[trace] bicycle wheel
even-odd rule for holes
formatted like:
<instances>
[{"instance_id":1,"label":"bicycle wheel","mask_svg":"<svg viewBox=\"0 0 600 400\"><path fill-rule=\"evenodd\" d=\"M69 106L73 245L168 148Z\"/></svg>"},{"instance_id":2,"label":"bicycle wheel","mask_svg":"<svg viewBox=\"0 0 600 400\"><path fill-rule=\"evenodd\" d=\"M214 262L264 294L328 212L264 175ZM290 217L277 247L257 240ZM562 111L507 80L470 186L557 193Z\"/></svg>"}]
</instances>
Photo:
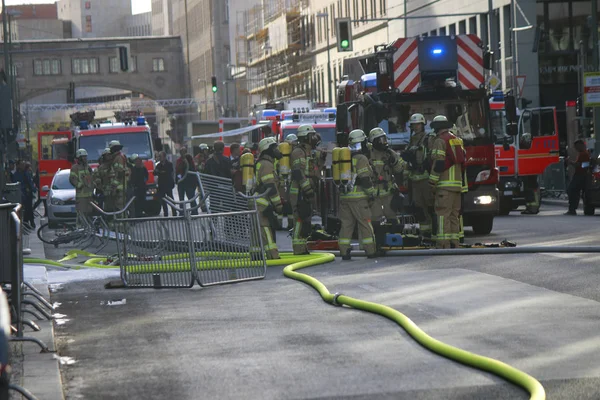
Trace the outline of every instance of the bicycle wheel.
<instances>
[{"instance_id":1,"label":"bicycle wheel","mask_svg":"<svg viewBox=\"0 0 600 400\"><path fill-rule=\"evenodd\" d=\"M60 245L65 245L73 242L77 240L81 233L78 229L72 229L68 227L62 231L52 230L47 223L41 225L37 231L37 235L40 241L46 244L52 245L57 248Z\"/></svg>"}]
</instances>

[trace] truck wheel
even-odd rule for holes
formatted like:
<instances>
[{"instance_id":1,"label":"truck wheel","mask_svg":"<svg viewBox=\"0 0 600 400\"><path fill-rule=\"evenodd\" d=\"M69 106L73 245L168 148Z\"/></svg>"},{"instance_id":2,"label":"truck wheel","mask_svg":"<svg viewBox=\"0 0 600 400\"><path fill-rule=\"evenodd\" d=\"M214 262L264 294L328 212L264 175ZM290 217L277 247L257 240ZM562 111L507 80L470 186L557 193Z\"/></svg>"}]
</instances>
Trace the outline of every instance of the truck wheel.
<instances>
[{"instance_id":1,"label":"truck wheel","mask_svg":"<svg viewBox=\"0 0 600 400\"><path fill-rule=\"evenodd\" d=\"M584 202L584 215L589 216L593 216L595 213L595 207L591 205L585 204Z\"/></svg>"},{"instance_id":2,"label":"truck wheel","mask_svg":"<svg viewBox=\"0 0 600 400\"><path fill-rule=\"evenodd\" d=\"M473 220L472 228L475 234L479 234L486 235L492 232L493 224L493 216L479 216L474 222Z\"/></svg>"},{"instance_id":3,"label":"truck wheel","mask_svg":"<svg viewBox=\"0 0 600 400\"><path fill-rule=\"evenodd\" d=\"M502 200L501 198L499 206L499 215L505 216L508 215L513 210L512 199L508 199Z\"/></svg>"}]
</instances>

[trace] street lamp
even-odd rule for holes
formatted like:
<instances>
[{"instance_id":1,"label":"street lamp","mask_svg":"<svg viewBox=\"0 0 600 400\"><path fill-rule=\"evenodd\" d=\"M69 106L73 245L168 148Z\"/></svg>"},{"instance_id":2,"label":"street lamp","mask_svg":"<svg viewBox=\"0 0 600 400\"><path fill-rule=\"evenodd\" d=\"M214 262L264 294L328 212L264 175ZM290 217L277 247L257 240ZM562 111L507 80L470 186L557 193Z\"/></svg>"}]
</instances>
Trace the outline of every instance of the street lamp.
<instances>
[{"instance_id":1,"label":"street lamp","mask_svg":"<svg viewBox=\"0 0 600 400\"><path fill-rule=\"evenodd\" d=\"M273 48L269 45L264 45L261 47L263 51L264 49L265 55L265 82L266 100L268 103L270 93L269 92L269 88L268 83L269 85L268 78L268 52Z\"/></svg>"},{"instance_id":2,"label":"street lamp","mask_svg":"<svg viewBox=\"0 0 600 400\"><path fill-rule=\"evenodd\" d=\"M316 16L318 18L325 18L326 24L327 48L327 74L328 88L329 106L333 106L332 95L332 88L331 69L330 50L330 46L329 17L329 13L317 13Z\"/></svg>"}]
</instances>

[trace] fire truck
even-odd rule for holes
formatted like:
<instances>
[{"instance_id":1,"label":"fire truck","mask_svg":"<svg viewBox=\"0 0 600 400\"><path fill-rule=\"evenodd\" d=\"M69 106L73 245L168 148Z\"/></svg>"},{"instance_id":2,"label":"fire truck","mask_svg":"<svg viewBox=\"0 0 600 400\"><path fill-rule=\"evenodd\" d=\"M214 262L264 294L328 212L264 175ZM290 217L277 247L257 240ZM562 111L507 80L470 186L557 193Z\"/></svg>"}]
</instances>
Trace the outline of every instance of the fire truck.
<instances>
[{"instance_id":1,"label":"fire truck","mask_svg":"<svg viewBox=\"0 0 600 400\"><path fill-rule=\"evenodd\" d=\"M490 99L490 116L495 143L496 160L500 176L498 185L499 191L499 213L506 216L513 210L522 205L526 204L526 193L537 188L538 177L542 175L549 165L559 163L559 137L556 107L547 107L529 108L516 111L518 119L516 136L512 136L507 130L508 122L505 107L504 95L500 92L495 92Z\"/></svg>"},{"instance_id":2,"label":"fire truck","mask_svg":"<svg viewBox=\"0 0 600 400\"><path fill-rule=\"evenodd\" d=\"M147 184L147 207L145 212L150 215L157 215L160 211L160 200L155 197L157 187L153 173L154 169L154 151L163 149L160 139L152 139L150 128L145 119L138 111L117 112L114 117L120 122L94 122L95 111L73 113L70 117L74 125L70 132L38 132L40 147L40 185L44 185L42 179L51 181L52 177L47 176L53 174L59 169L67 169L71 167L77 149L85 149L88 154L88 161L91 167L95 169L98 165L98 161L104 150L112 140L118 140L123 147L122 153L129 157L133 154L137 154L143 161L149 176ZM51 153L44 151L43 144L49 141L56 144Z\"/></svg>"},{"instance_id":3,"label":"fire truck","mask_svg":"<svg viewBox=\"0 0 600 400\"><path fill-rule=\"evenodd\" d=\"M367 132L376 127L381 127L389 133L410 133L408 122L412 113L422 113L429 124L436 115L444 115L457 126L457 135L462 138L467 154L466 168L469 192L465 194L463 202L464 226L471 226L476 234L489 234L493 227L494 216L498 214L498 171L496 167L494 143L489 116L489 101L484 78L484 69L490 69L492 56L484 47L480 39L474 35L457 35L452 36L401 38L388 45L375 46L375 53L359 59L363 74L376 74L376 89L364 90L359 82L349 79L342 82L338 88L337 129L339 146L347 146L347 134L353 129L361 129Z\"/></svg>"},{"instance_id":4,"label":"fire truck","mask_svg":"<svg viewBox=\"0 0 600 400\"><path fill-rule=\"evenodd\" d=\"M72 164L69 158L70 141L72 135L70 131L57 131L55 132L38 132L38 166L40 183L40 198L45 200L49 191L43 188L49 188L55 175L58 170L70 169Z\"/></svg>"}]
</instances>

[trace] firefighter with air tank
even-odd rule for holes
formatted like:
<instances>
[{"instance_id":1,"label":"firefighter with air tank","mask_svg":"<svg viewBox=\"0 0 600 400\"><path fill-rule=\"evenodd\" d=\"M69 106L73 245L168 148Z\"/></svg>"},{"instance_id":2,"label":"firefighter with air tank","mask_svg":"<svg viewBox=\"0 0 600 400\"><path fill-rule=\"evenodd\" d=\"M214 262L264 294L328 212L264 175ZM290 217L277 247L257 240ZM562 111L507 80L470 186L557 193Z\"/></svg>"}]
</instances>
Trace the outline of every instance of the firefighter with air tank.
<instances>
[{"instance_id":1,"label":"firefighter with air tank","mask_svg":"<svg viewBox=\"0 0 600 400\"><path fill-rule=\"evenodd\" d=\"M292 181L290 189L290 202L293 210L295 221L292 240L292 246L295 255L309 254L307 246L307 238L310 234L312 229L311 223L313 211L313 204L316 190L313 179L315 175L315 170L310 167L313 165L312 154L318 143L318 138L316 132L311 125L302 125L297 129L298 145L293 148L291 155L291 177Z\"/></svg>"},{"instance_id":2,"label":"firefighter with air tank","mask_svg":"<svg viewBox=\"0 0 600 400\"><path fill-rule=\"evenodd\" d=\"M78 226L80 226L82 218L86 218L92 211L92 206L91 204L94 186L92 175L92 170L87 161L88 154L85 149L78 149L75 155L76 160L70 171L69 181L76 188L76 200L77 222Z\"/></svg>"},{"instance_id":3,"label":"firefighter with air tank","mask_svg":"<svg viewBox=\"0 0 600 400\"><path fill-rule=\"evenodd\" d=\"M375 189L375 197L371 206L371 218L378 249L385 241L385 231L381 225L387 222L391 224L392 228L397 227L398 223L397 215L402 207L402 196L399 192L399 188L402 184L403 173L406 163L399 157L397 153L388 146L387 136L384 130L378 127L371 130L369 134L369 142L371 146L369 157L369 161L373 171L373 181Z\"/></svg>"},{"instance_id":4,"label":"firefighter with air tank","mask_svg":"<svg viewBox=\"0 0 600 400\"><path fill-rule=\"evenodd\" d=\"M462 140L452 133L453 124L443 115L437 115L429 125L437 133L431 148L431 168L428 181L430 186L430 190L434 195L434 205L437 218L437 230L435 238L437 248L458 248L460 244L460 222L461 200L462 194L468 190L465 165L466 155Z\"/></svg>"},{"instance_id":5,"label":"firefighter with air tank","mask_svg":"<svg viewBox=\"0 0 600 400\"><path fill-rule=\"evenodd\" d=\"M283 214L278 214L279 226L283 229L291 229L294 224L293 212L290 201L291 170L291 154L295 146L298 142L298 137L294 134L288 134L283 143L279 143L278 147L281 154L281 159L275 161L275 163L279 179L278 180L278 190L283 200ZM282 224L285 219L287 225Z\"/></svg>"}]
</instances>

